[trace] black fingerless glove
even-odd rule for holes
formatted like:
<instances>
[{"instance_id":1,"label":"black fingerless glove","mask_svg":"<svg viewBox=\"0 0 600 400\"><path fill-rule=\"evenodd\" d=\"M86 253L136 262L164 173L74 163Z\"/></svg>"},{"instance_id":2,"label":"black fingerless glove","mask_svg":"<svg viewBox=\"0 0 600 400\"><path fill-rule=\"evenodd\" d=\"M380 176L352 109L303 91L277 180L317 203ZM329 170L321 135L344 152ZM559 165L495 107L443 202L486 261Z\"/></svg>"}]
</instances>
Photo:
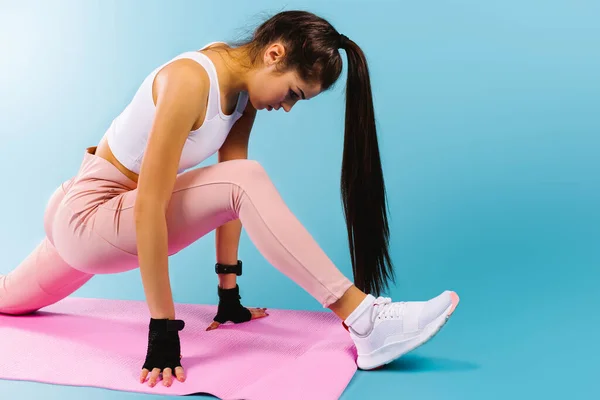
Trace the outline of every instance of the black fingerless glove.
<instances>
[{"instance_id":1,"label":"black fingerless glove","mask_svg":"<svg viewBox=\"0 0 600 400\"><path fill-rule=\"evenodd\" d=\"M174 374L175 368L181 365L180 361L181 357L181 348L180 344L179 331L183 330L185 324L183 320L154 319L150 318L148 344L146 359L142 368L152 371L153 368L158 368L162 371L166 368L171 368Z\"/></svg>"},{"instance_id":2,"label":"black fingerless glove","mask_svg":"<svg viewBox=\"0 0 600 400\"><path fill-rule=\"evenodd\" d=\"M224 323L227 321L231 321L235 323L245 322L251 320L251 314L250 310L242 306L240 302L241 297L239 294L239 285L236 284L236 287L231 289L223 289L219 287L218 288L219 301L217 314L213 320L220 323Z\"/></svg>"}]
</instances>

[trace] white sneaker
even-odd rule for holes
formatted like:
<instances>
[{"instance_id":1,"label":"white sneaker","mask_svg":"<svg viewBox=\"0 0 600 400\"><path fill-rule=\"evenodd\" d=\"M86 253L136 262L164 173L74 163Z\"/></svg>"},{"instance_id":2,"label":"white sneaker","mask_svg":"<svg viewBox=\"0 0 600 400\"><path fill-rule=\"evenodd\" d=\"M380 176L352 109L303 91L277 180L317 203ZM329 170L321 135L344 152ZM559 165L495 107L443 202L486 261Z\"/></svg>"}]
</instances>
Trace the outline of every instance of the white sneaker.
<instances>
[{"instance_id":1,"label":"white sneaker","mask_svg":"<svg viewBox=\"0 0 600 400\"><path fill-rule=\"evenodd\" d=\"M361 310L359 315L349 317L343 324L349 332L356 346L358 355L357 365L360 369L367 370L377 368L390 362L413 350L426 342L434 336L446 322L458 304L460 298L454 291L445 291L438 296L427 301L411 302L391 302L391 298L383 297L375 298L370 294L360 306ZM362 326L364 334L359 333Z\"/></svg>"}]
</instances>

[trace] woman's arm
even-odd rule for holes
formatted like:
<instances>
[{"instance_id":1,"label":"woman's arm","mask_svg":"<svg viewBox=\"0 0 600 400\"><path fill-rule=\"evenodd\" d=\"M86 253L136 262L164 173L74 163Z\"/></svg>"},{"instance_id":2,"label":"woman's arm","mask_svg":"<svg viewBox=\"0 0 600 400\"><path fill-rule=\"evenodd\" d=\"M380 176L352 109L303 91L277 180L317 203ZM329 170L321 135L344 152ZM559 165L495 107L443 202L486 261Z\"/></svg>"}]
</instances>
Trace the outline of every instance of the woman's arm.
<instances>
[{"instance_id":1,"label":"woman's arm","mask_svg":"<svg viewBox=\"0 0 600 400\"><path fill-rule=\"evenodd\" d=\"M256 109L248 102L243 114L240 118L234 125L218 153L218 162L221 162L238 159L248 159L248 153L249 136L256 117ZM238 250L242 227L241 221L237 219L229 222L221 226L216 229L215 243L216 247L216 261L223 264L236 265L238 258ZM219 287L226 289L235 288L237 283L235 274L219 274Z\"/></svg>"},{"instance_id":2,"label":"woman's arm","mask_svg":"<svg viewBox=\"0 0 600 400\"><path fill-rule=\"evenodd\" d=\"M248 156L249 137L255 120L257 111L248 100L248 102L242 115L233 126L225 141L218 152L218 161L220 162L237 159L246 159Z\"/></svg>"},{"instance_id":3,"label":"woman's arm","mask_svg":"<svg viewBox=\"0 0 600 400\"><path fill-rule=\"evenodd\" d=\"M141 166L138 180L137 195L134 207L138 258L145 294L151 317L155 319L176 319L168 271L168 245L166 213L174 186L181 154L186 140L195 122L205 113L208 85L208 78L204 69L193 60L181 59L169 64L158 73L153 84L153 96L156 106L156 112Z\"/></svg>"}]
</instances>

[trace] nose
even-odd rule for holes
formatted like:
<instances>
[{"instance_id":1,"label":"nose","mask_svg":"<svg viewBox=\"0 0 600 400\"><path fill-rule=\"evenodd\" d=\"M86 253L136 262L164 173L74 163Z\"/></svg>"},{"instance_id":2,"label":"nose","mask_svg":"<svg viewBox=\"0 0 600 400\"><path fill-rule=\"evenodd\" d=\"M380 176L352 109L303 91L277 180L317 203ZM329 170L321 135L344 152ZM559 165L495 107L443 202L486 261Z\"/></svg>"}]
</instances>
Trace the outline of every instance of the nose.
<instances>
[{"instance_id":1,"label":"nose","mask_svg":"<svg viewBox=\"0 0 600 400\"><path fill-rule=\"evenodd\" d=\"M294 105L283 105L284 111L286 112L290 112L293 106Z\"/></svg>"}]
</instances>

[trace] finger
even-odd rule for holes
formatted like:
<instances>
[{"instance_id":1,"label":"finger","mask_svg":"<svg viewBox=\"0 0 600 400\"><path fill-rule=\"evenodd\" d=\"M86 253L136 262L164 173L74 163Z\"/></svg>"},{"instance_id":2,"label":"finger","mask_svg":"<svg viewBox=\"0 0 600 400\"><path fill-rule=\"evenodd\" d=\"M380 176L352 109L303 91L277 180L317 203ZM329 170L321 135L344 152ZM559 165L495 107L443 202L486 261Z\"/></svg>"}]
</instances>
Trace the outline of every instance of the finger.
<instances>
[{"instance_id":1,"label":"finger","mask_svg":"<svg viewBox=\"0 0 600 400\"><path fill-rule=\"evenodd\" d=\"M214 330L212 329L217 329L219 327L220 323L216 321L213 321L206 330L207 331Z\"/></svg>"},{"instance_id":2,"label":"finger","mask_svg":"<svg viewBox=\"0 0 600 400\"><path fill-rule=\"evenodd\" d=\"M172 382L172 372L171 368L165 368L163 371L163 385L168 387L171 386Z\"/></svg>"},{"instance_id":3,"label":"finger","mask_svg":"<svg viewBox=\"0 0 600 400\"><path fill-rule=\"evenodd\" d=\"M151 373L150 375L149 384L150 387L154 387L159 376L161 370L158 368L154 368Z\"/></svg>"},{"instance_id":4,"label":"finger","mask_svg":"<svg viewBox=\"0 0 600 400\"><path fill-rule=\"evenodd\" d=\"M175 374L177 378L180 382L184 382L185 380L185 375L183 367L176 367L175 370Z\"/></svg>"},{"instance_id":5,"label":"finger","mask_svg":"<svg viewBox=\"0 0 600 400\"><path fill-rule=\"evenodd\" d=\"M254 311L256 312L251 312L251 319L255 319L262 318L268 316L264 311Z\"/></svg>"},{"instance_id":6,"label":"finger","mask_svg":"<svg viewBox=\"0 0 600 400\"><path fill-rule=\"evenodd\" d=\"M261 310L250 310L250 314L252 317L253 318L257 318L263 315L265 315L265 312Z\"/></svg>"},{"instance_id":7,"label":"finger","mask_svg":"<svg viewBox=\"0 0 600 400\"><path fill-rule=\"evenodd\" d=\"M140 378L140 383L144 383L148 374L150 371L148 369L144 368L141 373Z\"/></svg>"},{"instance_id":8,"label":"finger","mask_svg":"<svg viewBox=\"0 0 600 400\"><path fill-rule=\"evenodd\" d=\"M254 307L248 307L248 309L252 311L252 310L261 311L266 311L267 309L268 308Z\"/></svg>"}]
</instances>

